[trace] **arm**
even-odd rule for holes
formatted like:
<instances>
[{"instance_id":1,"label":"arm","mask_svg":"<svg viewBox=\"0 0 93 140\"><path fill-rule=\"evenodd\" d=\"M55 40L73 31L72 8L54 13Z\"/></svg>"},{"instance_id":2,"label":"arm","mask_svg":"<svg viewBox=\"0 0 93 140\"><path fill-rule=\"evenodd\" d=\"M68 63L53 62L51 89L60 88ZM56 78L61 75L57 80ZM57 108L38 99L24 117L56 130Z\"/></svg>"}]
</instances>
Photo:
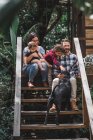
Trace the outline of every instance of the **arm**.
<instances>
[{"instance_id":1,"label":"arm","mask_svg":"<svg viewBox=\"0 0 93 140\"><path fill-rule=\"evenodd\" d=\"M74 62L70 72L70 74L74 74L76 77L80 77L80 71L78 61L77 56L74 57Z\"/></svg>"},{"instance_id":2,"label":"arm","mask_svg":"<svg viewBox=\"0 0 93 140\"><path fill-rule=\"evenodd\" d=\"M28 48L29 47L25 47L23 51L23 62L24 64L28 64L31 60L33 57L37 57L37 53L35 53L31 54Z\"/></svg>"},{"instance_id":3,"label":"arm","mask_svg":"<svg viewBox=\"0 0 93 140\"><path fill-rule=\"evenodd\" d=\"M42 59L44 58L42 54L38 52L38 56Z\"/></svg>"},{"instance_id":4,"label":"arm","mask_svg":"<svg viewBox=\"0 0 93 140\"><path fill-rule=\"evenodd\" d=\"M23 56L23 62L24 64L28 64L31 60L33 57L32 53L30 56Z\"/></svg>"}]
</instances>

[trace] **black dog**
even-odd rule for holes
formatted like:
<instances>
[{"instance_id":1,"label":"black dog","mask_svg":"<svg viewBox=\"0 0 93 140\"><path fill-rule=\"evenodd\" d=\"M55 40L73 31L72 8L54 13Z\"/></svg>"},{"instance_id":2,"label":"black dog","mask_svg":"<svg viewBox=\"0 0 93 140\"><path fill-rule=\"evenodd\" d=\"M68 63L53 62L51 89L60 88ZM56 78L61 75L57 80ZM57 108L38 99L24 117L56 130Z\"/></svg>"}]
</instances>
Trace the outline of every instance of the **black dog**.
<instances>
[{"instance_id":1,"label":"black dog","mask_svg":"<svg viewBox=\"0 0 93 140\"><path fill-rule=\"evenodd\" d=\"M53 91L49 97L47 104L47 111L44 124L46 125L47 123L48 118L49 110L54 102L55 105L57 110L56 115L56 119L55 117L56 121L56 125L60 124L59 123L58 120L59 122L59 115L61 108L62 103L64 98L66 98L67 101L70 101L71 91L71 86L69 78L66 76L64 78L59 80L59 84L55 87Z\"/></svg>"}]
</instances>

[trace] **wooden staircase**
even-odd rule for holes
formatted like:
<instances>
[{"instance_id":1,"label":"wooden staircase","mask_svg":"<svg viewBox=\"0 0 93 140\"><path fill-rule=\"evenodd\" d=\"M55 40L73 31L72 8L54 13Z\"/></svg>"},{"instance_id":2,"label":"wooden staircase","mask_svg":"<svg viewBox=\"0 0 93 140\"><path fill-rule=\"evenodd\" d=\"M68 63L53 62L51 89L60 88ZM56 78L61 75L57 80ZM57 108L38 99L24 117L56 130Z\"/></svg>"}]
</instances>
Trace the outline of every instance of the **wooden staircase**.
<instances>
[{"instance_id":1,"label":"wooden staircase","mask_svg":"<svg viewBox=\"0 0 93 140\"><path fill-rule=\"evenodd\" d=\"M21 48L22 44L22 39L23 38L19 37L17 39L17 49L16 66L16 70L15 89L15 100L14 119L14 124L13 135L13 139L20 140L31 140L35 139L42 140L40 139L50 140L48 139L58 140L62 139L67 140L89 140L86 138L80 138L78 130L82 128L83 129L88 128L86 127L90 128L90 140L93 140L93 115L92 117L93 112L92 107L93 107L90 99L90 95L87 83L86 77L81 76L85 80L81 83L84 84L82 83L86 84L82 87L84 88L82 96L83 100L82 101L82 110L78 111L65 110L60 112L59 122L61 123L58 125L55 124L55 113L50 113L49 116L48 124L44 126L44 122L47 106L46 107L47 100L50 94L51 90L49 87L37 87L33 88L25 87L21 87L21 60L22 52ZM78 116L81 117L81 121L79 121L77 120ZM66 136L64 139L63 135L66 133ZM81 64L82 66L82 61L79 61ZM87 92L88 95L89 93L89 96L85 94ZM69 138L68 135L71 134L71 135ZM81 75L82 73L82 68L81 70ZM90 109L89 107L91 107L91 111ZM80 53L79 56L80 58ZM88 100L87 102L85 101ZM67 129L67 134L66 131Z\"/></svg>"}]
</instances>

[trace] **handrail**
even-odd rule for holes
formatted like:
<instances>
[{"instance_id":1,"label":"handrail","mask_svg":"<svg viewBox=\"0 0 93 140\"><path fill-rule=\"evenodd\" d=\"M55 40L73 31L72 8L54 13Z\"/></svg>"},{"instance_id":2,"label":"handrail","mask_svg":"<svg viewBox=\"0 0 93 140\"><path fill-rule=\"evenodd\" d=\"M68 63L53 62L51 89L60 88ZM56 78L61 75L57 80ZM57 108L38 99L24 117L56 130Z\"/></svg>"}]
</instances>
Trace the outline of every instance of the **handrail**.
<instances>
[{"instance_id":1,"label":"handrail","mask_svg":"<svg viewBox=\"0 0 93 140\"><path fill-rule=\"evenodd\" d=\"M14 103L15 101L14 108L14 123L13 136L18 137L16 136L20 136L20 122L21 108L21 58L22 54L21 56L22 50L22 38L21 37L17 37L17 43L16 58L16 70L15 85L15 96Z\"/></svg>"},{"instance_id":2,"label":"handrail","mask_svg":"<svg viewBox=\"0 0 93 140\"><path fill-rule=\"evenodd\" d=\"M88 113L89 121L90 125L89 123L91 129L92 137L93 135L93 106L90 92L88 83L86 74L84 65L81 51L80 46L79 39L78 38L74 38L74 42L77 55L80 69L82 84L84 92L85 99L87 111Z\"/></svg>"}]
</instances>

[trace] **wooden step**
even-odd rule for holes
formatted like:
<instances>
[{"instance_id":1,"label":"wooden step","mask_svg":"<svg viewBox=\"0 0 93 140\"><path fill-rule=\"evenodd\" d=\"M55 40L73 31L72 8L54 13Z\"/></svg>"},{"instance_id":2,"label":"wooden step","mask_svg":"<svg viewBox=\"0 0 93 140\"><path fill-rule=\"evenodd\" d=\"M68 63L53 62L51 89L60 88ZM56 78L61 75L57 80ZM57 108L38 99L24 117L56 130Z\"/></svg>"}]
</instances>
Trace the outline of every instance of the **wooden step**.
<instances>
[{"instance_id":1,"label":"wooden step","mask_svg":"<svg viewBox=\"0 0 93 140\"><path fill-rule=\"evenodd\" d=\"M37 115L41 115L41 116L46 114L46 111L21 111L21 115L34 115L32 116ZM82 115L82 111L81 110L79 111L60 111L60 115ZM53 112L48 113L51 115L56 114Z\"/></svg>"},{"instance_id":2,"label":"wooden step","mask_svg":"<svg viewBox=\"0 0 93 140\"><path fill-rule=\"evenodd\" d=\"M93 25L86 25L85 28L88 29L93 29Z\"/></svg>"},{"instance_id":3,"label":"wooden step","mask_svg":"<svg viewBox=\"0 0 93 140\"><path fill-rule=\"evenodd\" d=\"M20 129L24 131L29 130L55 130L68 129L80 128L84 128L87 126L81 123L79 124L58 124L60 125L52 124L46 124L48 125L40 124L35 124L31 125L31 124L22 125L21 124Z\"/></svg>"},{"instance_id":4,"label":"wooden step","mask_svg":"<svg viewBox=\"0 0 93 140\"><path fill-rule=\"evenodd\" d=\"M33 88L27 87L22 87L21 90L25 90L36 91L48 90L52 90L51 89L50 87L31 87Z\"/></svg>"},{"instance_id":5,"label":"wooden step","mask_svg":"<svg viewBox=\"0 0 93 140\"><path fill-rule=\"evenodd\" d=\"M44 103L45 102L46 103L48 99L46 98L41 98L43 99L38 98L36 99L22 99L21 102L24 103Z\"/></svg>"},{"instance_id":6,"label":"wooden step","mask_svg":"<svg viewBox=\"0 0 93 140\"><path fill-rule=\"evenodd\" d=\"M90 140L86 138L75 138L73 139L36 139L38 140ZM22 140L36 140L34 139L32 139L28 138L30 139L26 138Z\"/></svg>"}]
</instances>

